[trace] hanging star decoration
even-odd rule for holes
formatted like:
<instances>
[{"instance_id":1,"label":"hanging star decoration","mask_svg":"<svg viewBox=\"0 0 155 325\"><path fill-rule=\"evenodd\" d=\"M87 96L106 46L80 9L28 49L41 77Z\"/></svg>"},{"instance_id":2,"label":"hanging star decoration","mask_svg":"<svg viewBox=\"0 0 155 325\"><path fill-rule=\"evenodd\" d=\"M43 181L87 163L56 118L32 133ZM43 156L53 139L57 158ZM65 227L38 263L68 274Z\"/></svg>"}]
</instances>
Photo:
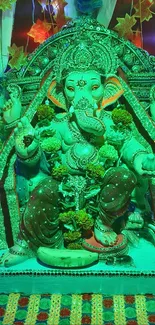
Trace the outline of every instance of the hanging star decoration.
<instances>
[{"instance_id":1,"label":"hanging star decoration","mask_svg":"<svg viewBox=\"0 0 155 325\"><path fill-rule=\"evenodd\" d=\"M67 2L63 0L56 0L51 4L54 5L52 6L57 8L57 12L55 16L54 14L54 18L56 22L57 27L57 31L59 31L63 25L64 26L69 20L70 22L71 18L65 16L65 12L64 9L67 4Z\"/></svg>"},{"instance_id":2,"label":"hanging star decoration","mask_svg":"<svg viewBox=\"0 0 155 325\"><path fill-rule=\"evenodd\" d=\"M14 68L18 70L24 65L26 61L27 53L24 52L24 48L23 46L17 47L16 44L11 45L13 46L8 47L8 53L10 54L11 58L8 63L8 65L12 68Z\"/></svg>"},{"instance_id":3,"label":"hanging star decoration","mask_svg":"<svg viewBox=\"0 0 155 325\"><path fill-rule=\"evenodd\" d=\"M35 43L41 43L46 40L49 36L49 31L51 28L51 23L49 23L45 20L43 21L42 22L39 18L33 25L30 30L27 34L31 37L33 38Z\"/></svg>"},{"instance_id":4,"label":"hanging star decoration","mask_svg":"<svg viewBox=\"0 0 155 325\"><path fill-rule=\"evenodd\" d=\"M155 12L152 12L150 8L151 8L154 3L154 0L140 0L140 3L138 0L138 3L134 5L134 8L136 12L135 12L134 16L140 18L141 23L142 22L146 20L147 21L149 21L152 17L154 13Z\"/></svg>"},{"instance_id":5,"label":"hanging star decoration","mask_svg":"<svg viewBox=\"0 0 155 325\"><path fill-rule=\"evenodd\" d=\"M137 21L134 15L132 16L131 16L128 14L126 14L124 18L117 18L118 24L113 28L118 32L119 36L127 38L131 38L133 34L133 32L132 28L136 23Z\"/></svg>"},{"instance_id":6,"label":"hanging star decoration","mask_svg":"<svg viewBox=\"0 0 155 325\"><path fill-rule=\"evenodd\" d=\"M5 10L11 9L12 5L12 4L16 2L16 0L0 0L0 9L3 11L7 11Z\"/></svg>"}]
</instances>

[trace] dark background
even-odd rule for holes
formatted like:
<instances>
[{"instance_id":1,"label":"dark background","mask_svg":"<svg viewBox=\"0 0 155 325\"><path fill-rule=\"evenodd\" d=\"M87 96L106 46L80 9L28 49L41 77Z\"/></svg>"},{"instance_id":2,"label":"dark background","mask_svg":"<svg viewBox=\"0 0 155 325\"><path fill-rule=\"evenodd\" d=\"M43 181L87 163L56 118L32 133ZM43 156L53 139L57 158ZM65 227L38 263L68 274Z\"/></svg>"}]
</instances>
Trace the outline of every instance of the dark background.
<instances>
[{"instance_id":1,"label":"dark background","mask_svg":"<svg viewBox=\"0 0 155 325\"><path fill-rule=\"evenodd\" d=\"M15 16L13 31L12 38L12 43L14 43L18 46L24 46L24 49L29 53L33 51L40 43L34 43L33 38L27 36L27 32L28 33L33 24L33 12L32 7L33 0L17 0ZM151 54L155 55L155 15L153 15L153 19L152 17L149 22L145 21L142 23L143 37L143 48ZM117 0L117 4L115 8L114 12L109 28L112 29L117 23L116 17L125 17L126 13L130 14L132 0ZM44 14L40 11L43 11L39 3L35 0L34 1L35 3L34 20L35 23L38 18L42 20L44 19ZM50 22L50 16L48 11L45 11L45 18ZM155 2L151 9L151 11L155 12ZM138 0L133 0L133 4L136 1Z\"/></svg>"}]
</instances>

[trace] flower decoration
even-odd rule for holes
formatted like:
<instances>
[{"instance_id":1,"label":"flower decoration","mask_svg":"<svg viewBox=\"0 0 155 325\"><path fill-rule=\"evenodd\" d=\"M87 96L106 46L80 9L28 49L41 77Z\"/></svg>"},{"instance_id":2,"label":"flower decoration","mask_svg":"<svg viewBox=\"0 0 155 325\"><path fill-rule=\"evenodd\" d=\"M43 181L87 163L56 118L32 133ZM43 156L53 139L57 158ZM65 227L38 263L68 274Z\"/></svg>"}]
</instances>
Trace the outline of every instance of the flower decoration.
<instances>
[{"instance_id":1,"label":"flower decoration","mask_svg":"<svg viewBox=\"0 0 155 325\"><path fill-rule=\"evenodd\" d=\"M92 299L92 295L90 294L85 293L85 294L82 295L82 299L85 301L90 301Z\"/></svg>"},{"instance_id":2,"label":"flower decoration","mask_svg":"<svg viewBox=\"0 0 155 325\"><path fill-rule=\"evenodd\" d=\"M3 317L5 313L5 309L1 307L0 308L0 317Z\"/></svg>"},{"instance_id":3,"label":"flower decoration","mask_svg":"<svg viewBox=\"0 0 155 325\"><path fill-rule=\"evenodd\" d=\"M125 296L125 301L127 304L131 304L135 303L135 297L132 295L129 295Z\"/></svg>"},{"instance_id":4,"label":"flower decoration","mask_svg":"<svg viewBox=\"0 0 155 325\"><path fill-rule=\"evenodd\" d=\"M54 137L49 137L51 138L46 138L41 142L41 146L44 151L49 152L54 152L58 151L61 147L61 141L58 139Z\"/></svg>"},{"instance_id":5,"label":"flower decoration","mask_svg":"<svg viewBox=\"0 0 155 325\"><path fill-rule=\"evenodd\" d=\"M71 312L69 308L61 308L60 312L60 316L63 317L71 316L70 315ZM68 323L65 322L61 322L62 325L65 324L63 325L67 324L66 325L69 323L67 322Z\"/></svg>"},{"instance_id":6,"label":"flower decoration","mask_svg":"<svg viewBox=\"0 0 155 325\"><path fill-rule=\"evenodd\" d=\"M82 249L81 244L81 237L85 236L89 236L92 235L92 228L94 224L94 220L91 215L87 213L85 209L77 211L75 211L71 210L67 212L61 213L59 215L59 222L64 225L64 229L69 229L69 231L68 232L64 232L64 239L66 243L70 243L66 246L66 248L71 249Z\"/></svg>"},{"instance_id":7,"label":"flower decoration","mask_svg":"<svg viewBox=\"0 0 155 325\"><path fill-rule=\"evenodd\" d=\"M118 158L118 153L116 149L115 150L114 146L107 144L106 144L102 146L99 151L99 155L102 161L102 159L108 159L114 161L116 161Z\"/></svg>"},{"instance_id":8,"label":"flower decoration","mask_svg":"<svg viewBox=\"0 0 155 325\"><path fill-rule=\"evenodd\" d=\"M39 18L33 25L30 30L27 34L31 37L33 38L35 43L41 43L46 40L49 36L49 31L51 28L51 23L49 23L45 20L43 21L42 22Z\"/></svg>"},{"instance_id":9,"label":"flower decoration","mask_svg":"<svg viewBox=\"0 0 155 325\"><path fill-rule=\"evenodd\" d=\"M128 126L132 123L133 119L131 114L127 111L124 109L119 108L115 108L112 112L112 116L113 122L117 125L119 124L123 126Z\"/></svg>"},{"instance_id":10,"label":"flower decoration","mask_svg":"<svg viewBox=\"0 0 155 325\"><path fill-rule=\"evenodd\" d=\"M70 243L67 245L67 249L76 250L82 250L83 248L81 244L77 243Z\"/></svg>"},{"instance_id":11,"label":"flower decoration","mask_svg":"<svg viewBox=\"0 0 155 325\"><path fill-rule=\"evenodd\" d=\"M7 11L5 10L11 9L12 5L12 4L16 2L16 0L0 0L0 9L3 11Z\"/></svg>"},{"instance_id":12,"label":"flower decoration","mask_svg":"<svg viewBox=\"0 0 155 325\"><path fill-rule=\"evenodd\" d=\"M22 307L23 307L27 306L29 302L29 298L27 297L21 297L18 302L18 305Z\"/></svg>"},{"instance_id":13,"label":"flower decoration","mask_svg":"<svg viewBox=\"0 0 155 325\"><path fill-rule=\"evenodd\" d=\"M109 299L111 298L107 299L105 299L107 298L103 299L103 304L105 308L112 308L113 304L113 299Z\"/></svg>"},{"instance_id":14,"label":"flower decoration","mask_svg":"<svg viewBox=\"0 0 155 325\"><path fill-rule=\"evenodd\" d=\"M154 322L155 324L155 315L154 314L150 314L148 317L148 321L153 324Z\"/></svg>"},{"instance_id":15,"label":"flower decoration","mask_svg":"<svg viewBox=\"0 0 155 325\"><path fill-rule=\"evenodd\" d=\"M61 180L63 177L68 175L68 171L67 167L63 165L59 165L58 167L54 167L52 170L52 176L56 179Z\"/></svg>"},{"instance_id":16,"label":"flower decoration","mask_svg":"<svg viewBox=\"0 0 155 325\"><path fill-rule=\"evenodd\" d=\"M37 316L37 319L40 321L47 320L48 316L48 313L44 312L40 312Z\"/></svg>"},{"instance_id":17,"label":"flower decoration","mask_svg":"<svg viewBox=\"0 0 155 325\"><path fill-rule=\"evenodd\" d=\"M6 294L1 294L0 297L0 306L4 305L8 303L8 295Z\"/></svg>"},{"instance_id":18,"label":"flower decoration","mask_svg":"<svg viewBox=\"0 0 155 325\"><path fill-rule=\"evenodd\" d=\"M71 224L74 218L75 218L76 212L74 211L67 211L69 212L60 213L59 216L59 221L66 224Z\"/></svg>"},{"instance_id":19,"label":"flower decoration","mask_svg":"<svg viewBox=\"0 0 155 325\"><path fill-rule=\"evenodd\" d=\"M90 163L90 165L89 163L86 167L86 170L87 176L91 177L89 178L99 179L104 177L105 170L104 169L101 165L95 165Z\"/></svg>"},{"instance_id":20,"label":"flower decoration","mask_svg":"<svg viewBox=\"0 0 155 325\"><path fill-rule=\"evenodd\" d=\"M90 230L92 227L94 223L94 221L88 213L84 210L79 210L78 212L77 210L75 217L75 221L78 227L79 226L81 229L86 230Z\"/></svg>"},{"instance_id":21,"label":"flower decoration","mask_svg":"<svg viewBox=\"0 0 155 325\"><path fill-rule=\"evenodd\" d=\"M91 322L91 317L87 315L84 315L81 320L81 324L90 324ZM108 325L108 324L107 323L107 325Z\"/></svg>"},{"instance_id":22,"label":"flower decoration","mask_svg":"<svg viewBox=\"0 0 155 325\"><path fill-rule=\"evenodd\" d=\"M38 119L39 121L44 119L48 119L50 121L52 120L55 114L54 110L50 105L42 104L41 106L40 104L37 108L37 113Z\"/></svg>"},{"instance_id":23,"label":"flower decoration","mask_svg":"<svg viewBox=\"0 0 155 325\"><path fill-rule=\"evenodd\" d=\"M73 242L80 239L81 237L81 233L78 231L70 231L65 233L64 234L64 240L67 242Z\"/></svg>"},{"instance_id":24,"label":"flower decoration","mask_svg":"<svg viewBox=\"0 0 155 325\"><path fill-rule=\"evenodd\" d=\"M8 65L12 68L14 68L18 70L24 65L26 61L26 56L28 55L24 52L24 48L23 46L17 47L14 43L12 46L8 47L8 51L12 58L9 60Z\"/></svg>"}]
</instances>

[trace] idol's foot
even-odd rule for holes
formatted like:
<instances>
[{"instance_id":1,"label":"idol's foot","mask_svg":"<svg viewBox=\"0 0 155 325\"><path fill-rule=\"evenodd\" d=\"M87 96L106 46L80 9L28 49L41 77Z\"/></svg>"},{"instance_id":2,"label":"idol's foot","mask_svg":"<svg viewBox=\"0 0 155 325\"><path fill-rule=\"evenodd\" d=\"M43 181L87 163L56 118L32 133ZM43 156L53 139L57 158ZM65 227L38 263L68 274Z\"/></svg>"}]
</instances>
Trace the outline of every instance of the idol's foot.
<instances>
[{"instance_id":1,"label":"idol's foot","mask_svg":"<svg viewBox=\"0 0 155 325\"><path fill-rule=\"evenodd\" d=\"M31 257L30 251L29 250L27 246L23 247L17 243L17 244L12 247L5 253L1 255L0 260L0 267L4 266L5 267L10 267L21 263L25 261L29 258Z\"/></svg>"},{"instance_id":2,"label":"idol's foot","mask_svg":"<svg viewBox=\"0 0 155 325\"><path fill-rule=\"evenodd\" d=\"M101 224L101 221L98 219L95 224L94 231L94 235L96 240L100 243L105 246L113 246L117 243L118 237L116 233L115 233L111 227Z\"/></svg>"}]
</instances>

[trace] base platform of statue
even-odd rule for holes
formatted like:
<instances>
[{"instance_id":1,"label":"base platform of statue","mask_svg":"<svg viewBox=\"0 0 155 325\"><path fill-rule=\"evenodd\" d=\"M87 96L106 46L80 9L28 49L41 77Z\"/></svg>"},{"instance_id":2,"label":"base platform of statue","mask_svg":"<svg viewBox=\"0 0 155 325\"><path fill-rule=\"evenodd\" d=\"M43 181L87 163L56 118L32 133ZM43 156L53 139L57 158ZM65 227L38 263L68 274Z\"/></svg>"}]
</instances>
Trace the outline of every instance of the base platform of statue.
<instances>
[{"instance_id":1,"label":"base platform of statue","mask_svg":"<svg viewBox=\"0 0 155 325\"><path fill-rule=\"evenodd\" d=\"M148 293L155 294L155 288L154 284L155 276L155 247L145 240L141 239L138 247L130 249L129 254L133 259L135 266L125 265L106 265L105 263L101 262L88 268L78 269L59 269L47 268L39 263L33 258L18 265L13 267L7 268L2 267L0 270L0 292L10 293L11 292L23 292L28 294L37 293L59 293L63 294L74 293L91 293L89 292L107 294L144 294Z\"/></svg>"}]
</instances>

